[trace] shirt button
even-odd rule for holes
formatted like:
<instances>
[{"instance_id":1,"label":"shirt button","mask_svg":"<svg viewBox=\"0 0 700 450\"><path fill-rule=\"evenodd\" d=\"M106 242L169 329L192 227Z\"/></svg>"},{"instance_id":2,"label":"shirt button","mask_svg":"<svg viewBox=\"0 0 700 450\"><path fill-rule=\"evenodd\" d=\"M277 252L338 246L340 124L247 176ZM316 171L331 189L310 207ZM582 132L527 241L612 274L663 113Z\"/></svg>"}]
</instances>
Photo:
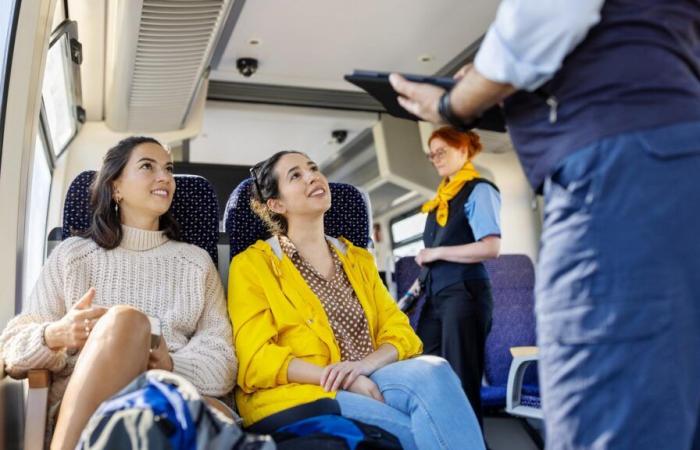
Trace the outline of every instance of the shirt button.
<instances>
[{"instance_id":1,"label":"shirt button","mask_svg":"<svg viewBox=\"0 0 700 450\"><path fill-rule=\"evenodd\" d=\"M313 324L313 319L307 319L306 323L307 321L307 325L308 323L309 325Z\"/></svg>"}]
</instances>

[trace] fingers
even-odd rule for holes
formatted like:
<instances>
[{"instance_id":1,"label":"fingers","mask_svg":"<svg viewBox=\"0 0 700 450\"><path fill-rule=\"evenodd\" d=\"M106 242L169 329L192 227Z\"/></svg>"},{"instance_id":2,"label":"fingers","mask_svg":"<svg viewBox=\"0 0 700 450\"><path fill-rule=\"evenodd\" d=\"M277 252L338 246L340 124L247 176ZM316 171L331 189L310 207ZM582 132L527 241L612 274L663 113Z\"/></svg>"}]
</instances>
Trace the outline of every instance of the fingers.
<instances>
[{"instance_id":1,"label":"fingers","mask_svg":"<svg viewBox=\"0 0 700 450\"><path fill-rule=\"evenodd\" d=\"M339 365L334 366L330 369L328 376L324 385L324 389L328 392L332 390L332 387L340 373L339 370Z\"/></svg>"},{"instance_id":2,"label":"fingers","mask_svg":"<svg viewBox=\"0 0 700 450\"><path fill-rule=\"evenodd\" d=\"M91 307L86 309L82 309L74 315L75 320L83 320L87 319L92 320L97 320L107 312L107 308L97 307Z\"/></svg>"},{"instance_id":3,"label":"fingers","mask_svg":"<svg viewBox=\"0 0 700 450\"><path fill-rule=\"evenodd\" d=\"M384 403L385 401L377 385L375 384L370 390L370 394L372 398L380 402Z\"/></svg>"},{"instance_id":4,"label":"fingers","mask_svg":"<svg viewBox=\"0 0 700 450\"><path fill-rule=\"evenodd\" d=\"M394 90L402 96L408 97L412 97L413 90L415 83L410 82L400 75L401 74L393 73L389 76L390 85L391 84Z\"/></svg>"},{"instance_id":5,"label":"fingers","mask_svg":"<svg viewBox=\"0 0 700 450\"><path fill-rule=\"evenodd\" d=\"M361 374L356 368L355 370L353 370L346 376L345 381L343 384L343 388L344 390L348 390Z\"/></svg>"},{"instance_id":6,"label":"fingers","mask_svg":"<svg viewBox=\"0 0 700 450\"><path fill-rule=\"evenodd\" d=\"M319 383L321 387L323 387L325 391L325 387L329 374L330 375L332 368L337 364L332 364L325 367L324 368L321 375Z\"/></svg>"},{"instance_id":7,"label":"fingers","mask_svg":"<svg viewBox=\"0 0 700 450\"><path fill-rule=\"evenodd\" d=\"M324 390L328 392L338 390L343 382L349 374L353 371L353 367L345 362L341 362L327 366L324 369L321 376L320 383Z\"/></svg>"},{"instance_id":8,"label":"fingers","mask_svg":"<svg viewBox=\"0 0 700 450\"><path fill-rule=\"evenodd\" d=\"M94 299L96 291L94 287L91 287L72 308L77 309L86 309L91 307L93 299Z\"/></svg>"},{"instance_id":9,"label":"fingers","mask_svg":"<svg viewBox=\"0 0 700 450\"><path fill-rule=\"evenodd\" d=\"M339 370L334 382L333 383L331 389L331 391L336 391L340 388L342 383L350 373L351 369L347 368L348 367L343 367L343 368Z\"/></svg>"},{"instance_id":10,"label":"fingers","mask_svg":"<svg viewBox=\"0 0 700 450\"><path fill-rule=\"evenodd\" d=\"M405 97L398 97L397 100L400 105L406 110L414 115L419 116L420 105L416 102Z\"/></svg>"}]
</instances>

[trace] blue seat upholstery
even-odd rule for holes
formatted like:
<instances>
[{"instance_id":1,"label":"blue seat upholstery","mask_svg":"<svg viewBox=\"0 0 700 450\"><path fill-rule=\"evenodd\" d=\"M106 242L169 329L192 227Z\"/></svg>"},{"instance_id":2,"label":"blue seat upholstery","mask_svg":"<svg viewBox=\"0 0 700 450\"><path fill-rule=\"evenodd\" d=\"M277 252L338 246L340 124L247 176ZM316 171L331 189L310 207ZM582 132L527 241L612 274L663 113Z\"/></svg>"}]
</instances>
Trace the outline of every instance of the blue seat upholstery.
<instances>
[{"instance_id":1,"label":"blue seat upholstery","mask_svg":"<svg viewBox=\"0 0 700 450\"><path fill-rule=\"evenodd\" d=\"M368 248L370 240L370 223L369 210L364 196L358 189L351 185L340 183L330 183L332 206L326 213L324 219L325 233L333 237L344 237L358 247ZM224 215L225 230L228 235L230 243L230 258L243 251L258 240L265 240L269 238L270 234L262 220L253 212L250 206L252 179L248 178L239 184L231 194L227 203Z\"/></svg>"},{"instance_id":2,"label":"blue seat upholstery","mask_svg":"<svg viewBox=\"0 0 700 450\"><path fill-rule=\"evenodd\" d=\"M488 385L482 387L482 403L485 408L501 409L505 407L508 376L512 359L510 347L534 346L536 341L534 307L534 267L529 257L522 255L503 255L496 259L487 261L485 265L491 279L494 302L492 329L486 341L485 356L485 379ZM534 367L525 376L524 395L532 402L539 402L539 392L536 374Z\"/></svg>"},{"instance_id":3,"label":"blue seat upholstery","mask_svg":"<svg viewBox=\"0 0 700 450\"><path fill-rule=\"evenodd\" d=\"M492 330L487 338L485 349L485 377L487 384L481 388L482 404L485 409L499 409L505 408L508 376L512 357L510 353L510 347L535 345L534 290L534 268L529 258L524 255L503 255L494 260L487 261L485 265L491 279L494 302ZM411 285L419 274L419 267L412 256L400 258L395 264L395 277L398 295L401 296ZM531 370L526 373L522 402L531 406L539 404L539 390L535 371ZM425 300L423 295L410 315L411 325L416 329Z\"/></svg>"},{"instance_id":4,"label":"blue seat upholstery","mask_svg":"<svg viewBox=\"0 0 700 450\"><path fill-rule=\"evenodd\" d=\"M217 247L218 237L218 201L213 186L203 177L191 175L175 175L176 189L170 211L180 226L182 241L201 247L209 253L215 265L218 261ZM70 237L76 232L85 230L90 226L92 214L89 188L95 175L95 171L84 171L75 178L68 189L64 206L62 234L63 239Z\"/></svg>"},{"instance_id":5,"label":"blue seat upholstery","mask_svg":"<svg viewBox=\"0 0 700 450\"><path fill-rule=\"evenodd\" d=\"M394 274L397 289L397 295L400 299L406 293L418 276L420 271L420 267L415 261L415 256L407 256L399 258L395 263ZM426 300L426 295L421 295L412 311L410 311L409 318L412 328L417 329L419 319Z\"/></svg>"}]
</instances>

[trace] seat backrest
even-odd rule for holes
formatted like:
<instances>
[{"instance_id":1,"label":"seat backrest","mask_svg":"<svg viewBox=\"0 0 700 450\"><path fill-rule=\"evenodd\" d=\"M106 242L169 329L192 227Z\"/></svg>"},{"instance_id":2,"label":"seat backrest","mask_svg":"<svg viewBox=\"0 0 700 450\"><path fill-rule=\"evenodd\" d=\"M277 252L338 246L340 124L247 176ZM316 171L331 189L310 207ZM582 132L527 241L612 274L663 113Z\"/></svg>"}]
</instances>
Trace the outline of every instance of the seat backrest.
<instances>
[{"instance_id":1,"label":"seat backrest","mask_svg":"<svg viewBox=\"0 0 700 450\"><path fill-rule=\"evenodd\" d=\"M219 235L218 230L218 200L213 186L204 177L192 175L174 175L176 188L170 211L180 226L182 241L196 245L207 251L216 265L218 261L217 244ZM89 188L95 175L95 171L84 171L75 178L69 187L64 205L62 236L64 240L76 232L85 230L90 226L92 218L92 210L90 206L90 193Z\"/></svg>"},{"instance_id":2,"label":"seat backrest","mask_svg":"<svg viewBox=\"0 0 700 450\"><path fill-rule=\"evenodd\" d=\"M536 343L534 305L534 288L535 276L533 263L527 255L511 254L484 262L491 280L494 303L492 328L485 345L485 379L491 386L506 386L512 358L509 348L519 346L532 346ZM525 384L537 384L535 370L527 372Z\"/></svg>"},{"instance_id":3,"label":"seat backrest","mask_svg":"<svg viewBox=\"0 0 700 450\"><path fill-rule=\"evenodd\" d=\"M366 248L370 241L370 224L369 209L364 196L358 189L351 185L340 183L330 183L332 206L326 213L324 217L325 233L333 237L343 236L356 246ZM239 184L230 195L224 214L224 226L230 242L230 259L259 240L265 240L271 236L264 223L252 210L250 206L252 179L248 178Z\"/></svg>"}]
</instances>

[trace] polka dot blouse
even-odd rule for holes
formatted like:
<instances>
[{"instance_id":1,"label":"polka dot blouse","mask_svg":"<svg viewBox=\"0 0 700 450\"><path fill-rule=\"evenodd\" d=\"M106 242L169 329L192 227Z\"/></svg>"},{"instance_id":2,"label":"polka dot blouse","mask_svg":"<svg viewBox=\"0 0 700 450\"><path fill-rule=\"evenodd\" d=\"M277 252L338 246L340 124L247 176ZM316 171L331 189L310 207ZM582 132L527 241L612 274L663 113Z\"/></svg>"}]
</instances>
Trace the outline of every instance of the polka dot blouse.
<instances>
[{"instance_id":1,"label":"polka dot blouse","mask_svg":"<svg viewBox=\"0 0 700 450\"><path fill-rule=\"evenodd\" d=\"M308 285L320 300L328 318L332 329L340 348L342 361L356 361L364 358L374 351L366 315L351 285L336 253L329 244L329 249L333 258L335 267L333 276L329 279L324 278L313 266L303 259L290 239L281 235L279 240L283 251L289 257Z\"/></svg>"}]
</instances>

